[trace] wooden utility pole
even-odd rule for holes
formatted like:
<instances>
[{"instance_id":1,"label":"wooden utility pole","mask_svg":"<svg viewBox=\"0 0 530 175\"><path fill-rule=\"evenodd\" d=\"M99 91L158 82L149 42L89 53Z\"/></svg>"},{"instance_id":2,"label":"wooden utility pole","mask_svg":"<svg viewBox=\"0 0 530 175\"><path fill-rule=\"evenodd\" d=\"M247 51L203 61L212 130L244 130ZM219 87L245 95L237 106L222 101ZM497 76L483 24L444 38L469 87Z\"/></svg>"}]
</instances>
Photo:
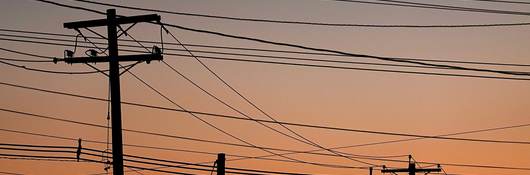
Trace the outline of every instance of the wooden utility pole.
<instances>
[{"instance_id":1,"label":"wooden utility pole","mask_svg":"<svg viewBox=\"0 0 530 175\"><path fill-rule=\"evenodd\" d=\"M217 175L225 175L225 160L226 162L225 154L223 153L219 153L218 156L217 161L216 159L217 169L216 167L217 171Z\"/></svg>"},{"instance_id":2,"label":"wooden utility pole","mask_svg":"<svg viewBox=\"0 0 530 175\"><path fill-rule=\"evenodd\" d=\"M388 169L384 168L380 171L383 173L391 173L408 172L409 175L414 175L417 173L423 173L440 172L441 170L439 164L437 168L416 168L415 163L410 159L413 157L409 156L409 164L408 168L404 168Z\"/></svg>"},{"instance_id":3,"label":"wooden utility pole","mask_svg":"<svg viewBox=\"0 0 530 175\"><path fill-rule=\"evenodd\" d=\"M152 15L145 15L126 17L122 17L116 18L116 9L109 9L107 12L107 18L94 20L83 21L64 23L65 28L78 30L81 28L85 28L103 26L107 26L107 30L108 48L109 56L77 57L78 58L69 57L63 59L67 63L86 63L109 62L109 77L111 96L111 106L112 140L112 155L113 175L123 175L123 147L122 132L121 111L120 88L120 81L119 62L130 61L140 62L145 61L149 63L152 60L161 60L162 56L161 53L157 53L138 55L119 56L118 45L117 27L122 24L145 22L160 21L160 16L154 14Z\"/></svg>"}]
</instances>

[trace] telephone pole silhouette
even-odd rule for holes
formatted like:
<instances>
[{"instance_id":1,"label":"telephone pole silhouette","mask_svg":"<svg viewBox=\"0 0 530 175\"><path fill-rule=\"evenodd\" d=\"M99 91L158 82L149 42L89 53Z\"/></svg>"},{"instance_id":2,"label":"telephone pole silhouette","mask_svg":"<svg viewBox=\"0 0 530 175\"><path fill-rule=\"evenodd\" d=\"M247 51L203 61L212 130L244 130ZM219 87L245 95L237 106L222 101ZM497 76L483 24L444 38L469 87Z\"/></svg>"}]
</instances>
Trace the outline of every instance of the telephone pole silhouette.
<instances>
[{"instance_id":1,"label":"telephone pole silhouette","mask_svg":"<svg viewBox=\"0 0 530 175\"><path fill-rule=\"evenodd\" d=\"M413 156L409 155L409 163L408 168L402 168L390 169L386 169L384 165L383 168L381 171L383 173L391 173L395 174L399 172L408 172L409 175L414 175L417 173L423 173L440 172L441 170L440 166L439 164L437 168L416 168L415 164L416 163L411 160Z\"/></svg>"},{"instance_id":2,"label":"telephone pole silhouette","mask_svg":"<svg viewBox=\"0 0 530 175\"><path fill-rule=\"evenodd\" d=\"M63 59L64 61L71 64L76 63L88 63L109 62L109 74L108 74L110 85L111 101L112 155L113 175L123 175L123 147L122 132L121 111L120 88L120 66L119 62L128 61L142 62L145 61L148 63L152 60L162 60L160 49L154 48L152 54L133 55L119 56L117 28L122 24L126 24L144 22L160 21L160 16L155 14L125 17L121 17L117 18L115 9L108 9L106 19L101 19L64 23L65 28L78 30L81 28L85 28L103 26L107 27L108 50L109 54L108 56L97 56L81 57L73 58L73 52Z\"/></svg>"},{"instance_id":3,"label":"telephone pole silhouette","mask_svg":"<svg viewBox=\"0 0 530 175\"><path fill-rule=\"evenodd\" d=\"M217 175L225 175L225 162L226 160L225 155L224 153L220 153L219 152L218 157L216 161L217 166L216 171L217 169Z\"/></svg>"}]
</instances>

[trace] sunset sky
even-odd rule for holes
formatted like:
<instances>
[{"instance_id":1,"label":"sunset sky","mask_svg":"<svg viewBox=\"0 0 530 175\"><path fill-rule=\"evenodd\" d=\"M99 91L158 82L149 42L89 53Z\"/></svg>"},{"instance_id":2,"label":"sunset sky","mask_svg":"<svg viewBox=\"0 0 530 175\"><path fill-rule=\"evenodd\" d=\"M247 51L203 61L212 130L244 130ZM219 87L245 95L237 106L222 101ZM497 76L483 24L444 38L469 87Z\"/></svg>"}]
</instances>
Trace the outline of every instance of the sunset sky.
<instances>
[{"instance_id":1,"label":"sunset sky","mask_svg":"<svg viewBox=\"0 0 530 175\"><path fill-rule=\"evenodd\" d=\"M275 58L243 56L239 54L400 65L419 65L379 60L368 58L226 49L189 46L190 50L212 71L249 100L278 121L361 130L432 136L503 127L530 124L530 76L516 76L474 71L288 60ZM22 31L77 35L77 31L63 28L65 22L105 18L100 14L57 6L32 0L2 0L0 36L0 71L0 144L52 145L77 147L77 141L25 134L21 132L103 142L107 141L107 129L17 114L9 110L107 126L108 106L105 102L42 92L9 86L4 83L107 99L109 78L101 73L83 74L56 74L26 70L6 63L37 69L68 72L95 71L87 65L45 62L18 62L5 59L46 60L41 58L9 52L4 49L51 57L63 58L64 50L75 50L72 46L40 44L34 41L74 45L75 36L57 36L17 32ZM219 19L116 8L118 15L128 16L150 14L160 14L163 23L272 41L359 54L387 57L513 64L520 66L508 66L425 62L482 69L530 72L530 25L456 28L394 28L287 24ZM452 0L407 1L476 8L525 12L521 15L500 14L406 7L323 0L163 0L151 1L132 0L122 1L114 0L107 3L177 12L245 18L328 23L390 25L448 25L518 23L530 22L530 3L517 3ZM459 138L525 142L517 144L428 139L336 149L340 152L363 156L355 158L370 164L356 162L342 157L310 154L294 154L287 157L306 162L356 167L369 167L373 164L407 168L407 162L372 160L378 158L407 161L410 154L416 161L439 163L448 174L475 175L530 175L530 125L515 128L449 136ZM271 154L258 149L127 132L123 132L124 144L173 149L165 150L124 146L124 154L193 163L214 162L218 153L226 153L228 160L246 156L260 156ZM187 113L126 105L122 105L123 128L161 134L243 145L247 144L222 133ZM130 71L153 88L187 110L244 117L206 94L162 62L136 64ZM165 54L164 61L205 90L249 116L256 119L271 120L224 84L194 58ZM320 149L282 135L252 121L196 115L202 119L230 134L256 146L301 151ZM9 156L0 156L0 173L85 175L103 173L105 165L100 163L9 159ZM368 169L338 168L276 160L289 160L273 155L272 160L250 159L225 162L228 167L273 171L336 175L368 175ZM414 138L409 137L287 126L292 130L323 147L330 148ZM169 31L181 42L187 44L303 52L318 52L188 31L168 26ZM181 109L128 73L121 74L121 101ZM166 53L189 55L181 46L168 44L177 42L169 33L163 32L158 24L138 23L127 32L134 39L160 42L162 36ZM201 58L214 57L372 69L528 79L519 80L431 75L271 64ZM102 11L113 7L67 0L56 2ZM50 153L28 152L4 149L0 145L0 154L55 155ZM82 142L83 147L105 151L106 144ZM208 175L209 172L172 168L162 170ZM522 168L517 170L460 166L454 164ZM126 168L127 174L164 174L158 172L142 171ZM277 124L266 125L298 138ZM77 47L75 56L84 56L87 48ZM106 27L97 27L92 29L106 37ZM144 48L120 46L119 48L144 52ZM106 40L92 39L100 47L105 48ZM108 63L93 64L100 69L108 69ZM119 41L124 45L140 46L136 42ZM98 37L86 29L80 31L87 36ZM80 37L78 45L92 47ZM56 155L74 157L72 153L57 153ZM138 54L128 51L119 51L121 55ZM149 49L158 44L142 43ZM206 53L202 51L220 52L233 54ZM60 39L67 41L45 40L41 38ZM158 167L125 162L132 165ZM381 174L377 165L374 174ZM120 39L132 39L124 34ZM334 154L327 151L317 151L324 154ZM278 154L286 151L271 150Z\"/></svg>"}]
</instances>

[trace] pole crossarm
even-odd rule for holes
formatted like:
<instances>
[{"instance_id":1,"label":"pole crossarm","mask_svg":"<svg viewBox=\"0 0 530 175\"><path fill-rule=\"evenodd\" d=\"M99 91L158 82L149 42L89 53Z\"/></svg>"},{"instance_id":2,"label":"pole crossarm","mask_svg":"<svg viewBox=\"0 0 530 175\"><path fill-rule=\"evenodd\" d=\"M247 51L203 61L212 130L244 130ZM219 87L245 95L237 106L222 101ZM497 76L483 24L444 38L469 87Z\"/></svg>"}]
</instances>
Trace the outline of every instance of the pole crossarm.
<instances>
[{"instance_id":1,"label":"pole crossarm","mask_svg":"<svg viewBox=\"0 0 530 175\"><path fill-rule=\"evenodd\" d=\"M119 62L130 61L138 62L139 61L145 61L148 63L153 60L162 60L163 58L162 54L158 53L154 53L152 54L146 54L132 55L128 55L118 56L118 60ZM105 62L109 62L109 57L107 56L97 56L95 57L81 57L65 58L62 60L69 64L78 63L94 63Z\"/></svg>"},{"instance_id":2,"label":"pole crossarm","mask_svg":"<svg viewBox=\"0 0 530 175\"><path fill-rule=\"evenodd\" d=\"M142 15L126 17L120 17L115 19L116 26L117 25L133 23L144 22L160 21L161 17L158 15L154 14L151 14L147 15ZM109 25L107 19L98 19L94 20L80 21L64 23L64 28L73 29L85 28L92 27L105 26Z\"/></svg>"},{"instance_id":3,"label":"pole crossarm","mask_svg":"<svg viewBox=\"0 0 530 175\"><path fill-rule=\"evenodd\" d=\"M415 172L419 173L420 172L426 173L435 172L439 172L442 170L439 168L417 168L419 169L415 169ZM383 173L392 173L405 172L409 172L411 171L407 168L408 169L384 169L380 171Z\"/></svg>"}]
</instances>

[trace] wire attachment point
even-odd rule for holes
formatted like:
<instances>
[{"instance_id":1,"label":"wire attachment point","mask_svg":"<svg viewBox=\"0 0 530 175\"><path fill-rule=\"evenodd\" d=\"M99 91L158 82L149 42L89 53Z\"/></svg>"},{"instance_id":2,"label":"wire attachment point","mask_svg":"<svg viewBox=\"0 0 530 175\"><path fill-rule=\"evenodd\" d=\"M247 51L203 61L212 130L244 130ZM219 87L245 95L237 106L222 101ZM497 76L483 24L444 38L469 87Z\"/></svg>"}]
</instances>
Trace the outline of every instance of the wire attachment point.
<instances>
[{"instance_id":1,"label":"wire attachment point","mask_svg":"<svg viewBox=\"0 0 530 175\"><path fill-rule=\"evenodd\" d=\"M81 144L82 140L80 137L78 140L78 145L76 154L77 162L79 162L81 154L82 145Z\"/></svg>"}]
</instances>

